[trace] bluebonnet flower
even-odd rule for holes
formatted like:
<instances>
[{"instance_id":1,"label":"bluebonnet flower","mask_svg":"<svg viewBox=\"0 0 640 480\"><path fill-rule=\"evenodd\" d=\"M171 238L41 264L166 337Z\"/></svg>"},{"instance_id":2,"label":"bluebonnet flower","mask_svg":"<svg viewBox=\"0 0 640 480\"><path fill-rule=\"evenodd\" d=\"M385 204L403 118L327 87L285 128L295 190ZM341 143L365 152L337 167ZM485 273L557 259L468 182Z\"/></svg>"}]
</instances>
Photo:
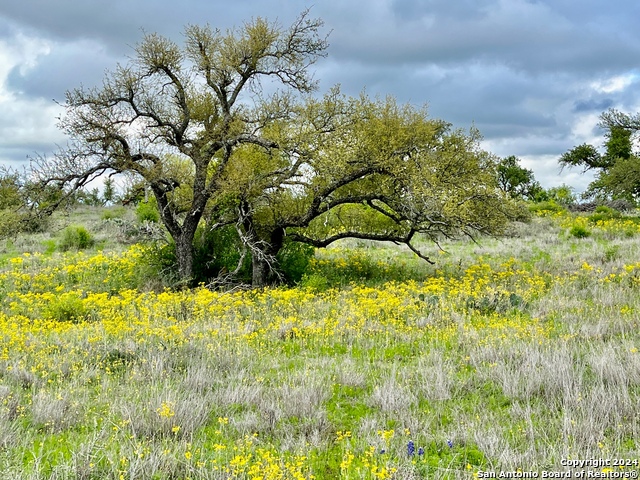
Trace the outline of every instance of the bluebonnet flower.
<instances>
[{"instance_id":1,"label":"bluebonnet flower","mask_svg":"<svg viewBox=\"0 0 640 480\"><path fill-rule=\"evenodd\" d=\"M423 447L419 447L418 451L418 455L420 456L424 455L424 449Z\"/></svg>"},{"instance_id":2,"label":"bluebonnet flower","mask_svg":"<svg viewBox=\"0 0 640 480\"><path fill-rule=\"evenodd\" d=\"M409 457L412 457L414 455L415 451L415 447L414 442L410 440L407 445L407 453Z\"/></svg>"},{"instance_id":3,"label":"bluebonnet flower","mask_svg":"<svg viewBox=\"0 0 640 480\"><path fill-rule=\"evenodd\" d=\"M453 446L453 442L449 439L448 441L447 439L447 444L449 447L450 448L454 447Z\"/></svg>"}]
</instances>

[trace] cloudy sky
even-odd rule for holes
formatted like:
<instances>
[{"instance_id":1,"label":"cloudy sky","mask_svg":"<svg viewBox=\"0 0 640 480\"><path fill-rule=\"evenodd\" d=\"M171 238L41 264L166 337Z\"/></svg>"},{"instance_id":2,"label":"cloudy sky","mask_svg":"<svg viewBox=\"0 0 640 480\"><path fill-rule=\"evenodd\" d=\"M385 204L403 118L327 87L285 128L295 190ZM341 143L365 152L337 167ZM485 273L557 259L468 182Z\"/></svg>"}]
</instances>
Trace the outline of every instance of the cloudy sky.
<instances>
[{"instance_id":1,"label":"cloudy sky","mask_svg":"<svg viewBox=\"0 0 640 480\"><path fill-rule=\"evenodd\" d=\"M581 192L591 179L577 171L560 172L556 161L565 150L585 142L601 145L603 132L597 128L598 114L611 107L630 113L640 112L640 3L636 0L366 0L318 0L314 3L290 0L171 0L27 0L2 2L0 6L0 164L18 165L34 154L47 154L66 141L56 127L65 90L100 83L106 70L125 62L143 31L157 32L180 41L184 25L208 23L224 30L258 15L288 25L305 7L312 6L311 15L324 19L326 33L330 32L328 57L314 66L316 78L320 81L320 93L340 82L345 93L356 95L365 88L370 95L393 95L401 101L429 105L430 114L465 129L474 124L483 133L485 148L500 156L517 155L546 188L566 183Z\"/></svg>"}]
</instances>

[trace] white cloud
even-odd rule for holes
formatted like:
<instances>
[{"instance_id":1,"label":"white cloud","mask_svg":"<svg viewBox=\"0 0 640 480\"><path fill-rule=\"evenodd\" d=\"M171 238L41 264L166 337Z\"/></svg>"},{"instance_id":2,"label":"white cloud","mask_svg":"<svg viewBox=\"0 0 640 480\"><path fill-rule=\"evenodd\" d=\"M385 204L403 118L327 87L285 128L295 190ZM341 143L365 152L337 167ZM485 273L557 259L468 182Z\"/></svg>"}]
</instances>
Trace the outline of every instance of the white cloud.
<instances>
[{"instance_id":1,"label":"white cloud","mask_svg":"<svg viewBox=\"0 0 640 480\"><path fill-rule=\"evenodd\" d=\"M594 177L592 172L582 173L581 169L561 169L558 163L558 156L554 155L539 155L535 156L526 156L522 158L521 166L530 169L534 172L535 179L539 181L544 188L549 188L564 185L570 185L578 195L585 191L589 184L593 181Z\"/></svg>"},{"instance_id":2,"label":"white cloud","mask_svg":"<svg viewBox=\"0 0 640 480\"><path fill-rule=\"evenodd\" d=\"M16 67L20 68L21 73L25 73L36 65L40 56L49 54L51 49L49 43L41 39L32 37L28 37L20 33L10 40L6 39L0 40L0 85L4 86L9 73Z\"/></svg>"},{"instance_id":3,"label":"white cloud","mask_svg":"<svg viewBox=\"0 0 640 480\"><path fill-rule=\"evenodd\" d=\"M623 91L631 85L637 80L637 75L632 73L615 76L605 79L596 81L591 83L589 87L597 92L604 93L614 93Z\"/></svg>"},{"instance_id":4,"label":"white cloud","mask_svg":"<svg viewBox=\"0 0 640 480\"><path fill-rule=\"evenodd\" d=\"M16 68L25 73L37 65L38 59L50 52L50 47L47 41L19 34L10 41L4 40L0 42L0 163L11 164L22 159L26 161L27 155L32 155L42 148L52 148L55 144L62 141L62 136L55 126L56 117L61 113L61 108L53 102L38 98L27 97L9 89L7 83L8 76Z\"/></svg>"}]
</instances>

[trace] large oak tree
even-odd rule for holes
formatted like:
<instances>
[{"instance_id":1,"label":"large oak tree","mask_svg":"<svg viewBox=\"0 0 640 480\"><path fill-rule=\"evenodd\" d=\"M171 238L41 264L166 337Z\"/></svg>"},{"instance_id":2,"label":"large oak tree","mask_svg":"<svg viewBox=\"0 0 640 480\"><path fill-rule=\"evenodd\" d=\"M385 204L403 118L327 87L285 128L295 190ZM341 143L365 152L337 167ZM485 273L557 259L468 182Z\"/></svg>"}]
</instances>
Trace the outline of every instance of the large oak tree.
<instances>
[{"instance_id":1,"label":"large oak tree","mask_svg":"<svg viewBox=\"0 0 640 480\"><path fill-rule=\"evenodd\" d=\"M206 222L208 228L235 225L245 253L251 253L254 285L272 282L277 271L275 257L286 239L323 247L343 237L402 242L426 259L412 243L418 233L436 241L443 235L496 233L503 227L513 210L508 198L497 187L494 160L479 148L477 131L466 134L428 116L426 109L397 104L394 99L347 98L335 87L322 98L309 95L316 87L308 68L327 51L327 39L319 34L322 23L303 12L288 29L260 18L224 33L207 26L187 26L184 47L156 34L147 34L136 48L134 60L107 75L101 87L76 89L67 93L66 113L59 123L70 139L68 146L49 159L40 158L36 170L43 183L59 185L72 192L104 173L126 173L136 175L150 188L156 198L162 222L175 242L179 275L186 282L193 276L193 242L198 226Z\"/></svg>"}]
</instances>

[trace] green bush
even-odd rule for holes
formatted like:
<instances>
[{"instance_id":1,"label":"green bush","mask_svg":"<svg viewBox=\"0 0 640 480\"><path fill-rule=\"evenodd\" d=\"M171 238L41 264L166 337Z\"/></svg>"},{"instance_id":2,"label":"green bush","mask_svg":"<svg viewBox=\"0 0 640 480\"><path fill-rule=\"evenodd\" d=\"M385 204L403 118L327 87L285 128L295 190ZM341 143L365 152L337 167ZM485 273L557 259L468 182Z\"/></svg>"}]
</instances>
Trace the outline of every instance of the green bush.
<instances>
[{"instance_id":1,"label":"green bush","mask_svg":"<svg viewBox=\"0 0 640 480\"><path fill-rule=\"evenodd\" d=\"M101 220L109 220L119 218L123 218L126 213L126 209L123 207L115 207L109 208L104 210L101 215Z\"/></svg>"},{"instance_id":2,"label":"green bush","mask_svg":"<svg viewBox=\"0 0 640 480\"><path fill-rule=\"evenodd\" d=\"M87 319L88 313L89 313L82 300L78 295L73 292L66 292L54 299L49 305L45 312L45 316L59 322L64 322L79 323Z\"/></svg>"},{"instance_id":3,"label":"green bush","mask_svg":"<svg viewBox=\"0 0 640 480\"><path fill-rule=\"evenodd\" d=\"M234 226L231 225L211 230L205 226L198 229L194 243L194 277L197 282L208 282L225 272L231 272L235 270L241 257L242 243ZM238 281L249 282L251 278L251 257L248 253L244 258L242 266L237 276Z\"/></svg>"},{"instance_id":4,"label":"green bush","mask_svg":"<svg viewBox=\"0 0 640 480\"><path fill-rule=\"evenodd\" d=\"M241 257L242 245L234 226L227 226L212 230L202 226L197 229L194 241L193 285L201 283L207 283L221 274L235 270ZM167 283L172 283L177 277L177 260L175 244L173 240L166 244L158 245L150 251L148 260L153 269ZM251 258L248 253L244 259L242 266L235 280L242 282L251 282Z\"/></svg>"},{"instance_id":5,"label":"green bush","mask_svg":"<svg viewBox=\"0 0 640 480\"><path fill-rule=\"evenodd\" d=\"M585 227L581 225L573 225L569 230L569 234L574 237L579 238L586 238L590 236L592 232Z\"/></svg>"},{"instance_id":6,"label":"green bush","mask_svg":"<svg viewBox=\"0 0 640 480\"><path fill-rule=\"evenodd\" d=\"M13 237L20 233L37 233L45 231L49 225L49 216L38 216L17 212L11 209L0 209L0 238L6 238Z\"/></svg>"},{"instance_id":7,"label":"green bush","mask_svg":"<svg viewBox=\"0 0 640 480\"><path fill-rule=\"evenodd\" d=\"M157 223L160 219L160 214L158 208L157 201L154 197L150 197L146 202L144 201L140 202L136 208L136 215L139 222L145 222L145 221Z\"/></svg>"},{"instance_id":8,"label":"green bush","mask_svg":"<svg viewBox=\"0 0 640 480\"><path fill-rule=\"evenodd\" d=\"M194 253L193 284L208 283L219 276L229 272L235 271L241 258L242 244L235 227L230 225L212 230L203 226L198 228L194 240ZM309 267L309 262L314 255L315 249L308 245L295 242L290 242L285 244L277 256L278 266L287 283L292 284L300 282ZM149 259L155 270L170 283L177 277L177 261L175 243L171 242L157 247L153 250ZM252 275L251 264L251 254L247 253L237 274L233 280L240 282L250 283Z\"/></svg>"},{"instance_id":9,"label":"green bush","mask_svg":"<svg viewBox=\"0 0 640 480\"><path fill-rule=\"evenodd\" d=\"M25 213L20 216L21 224L21 231L27 233L40 233L46 231L50 224L50 216L46 215L41 215L29 214Z\"/></svg>"},{"instance_id":10,"label":"green bush","mask_svg":"<svg viewBox=\"0 0 640 480\"><path fill-rule=\"evenodd\" d=\"M60 241L58 246L60 250L64 251L73 250L80 250L88 248L94 245L95 241L92 235L82 226L69 226L63 231L62 238Z\"/></svg>"},{"instance_id":11,"label":"green bush","mask_svg":"<svg viewBox=\"0 0 640 480\"><path fill-rule=\"evenodd\" d=\"M168 243L155 243L146 250L144 261L145 266L149 269L149 277L157 280L165 286L171 286L176 282L178 277L177 273L177 258L175 250L175 243L172 240Z\"/></svg>"},{"instance_id":12,"label":"green bush","mask_svg":"<svg viewBox=\"0 0 640 480\"><path fill-rule=\"evenodd\" d=\"M44 248L44 252L42 252L46 255L50 255L56 250L57 246L55 240L49 239L45 240L44 239L41 243Z\"/></svg>"},{"instance_id":13,"label":"green bush","mask_svg":"<svg viewBox=\"0 0 640 480\"><path fill-rule=\"evenodd\" d=\"M544 201L535 203L529 205L528 208L531 213L536 215L543 216L549 215L555 213L561 212L566 210L565 207L552 200L548 201Z\"/></svg>"},{"instance_id":14,"label":"green bush","mask_svg":"<svg viewBox=\"0 0 640 480\"><path fill-rule=\"evenodd\" d=\"M615 209L607 206L601 205L600 205L595 208L595 213L597 213L608 214L617 218L621 217L621 213Z\"/></svg>"},{"instance_id":15,"label":"green bush","mask_svg":"<svg viewBox=\"0 0 640 480\"><path fill-rule=\"evenodd\" d=\"M9 209L2 209L0 212L0 238L7 238L15 236L20 231L21 219L20 215L16 213Z\"/></svg>"},{"instance_id":16,"label":"green bush","mask_svg":"<svg viewBox=\"0 0 640 480\"><path fill-rule=\"evenodd\" d=\"M602 206L597 206L594 213L588 217L589 222L593 223L597 223L599 221L604 221L608 220L621 218L622 216L621 212L612 208L606 206L600 205Z\"/></svg>"},{"instance_id":17,"label":"green bush","mask_svg":"<svg viewBox=\"0 0 640 480\"><path fill-rule=\"evenodd\" d=\"M328 289L330 285L330 283L328 279L320 274L316 273L310 273L312 274L305 273L302 277L299 283L300 286L315 291L324 291Z\"/></svg>"},{"instance_id":18,"label":"green bush","mask_svg":"<svg viewBox=\"0 0 640 480\"><path fill-rule=\"evenodd\" d=\"M512 217L510 220L525 223L530 223L533 217L533 213L530 209L526 202L522 201L519 201Z\"/></svg>"},{"instance_id":19,"label":"green bush","mask_svg":"<svg viewBox=\"0 0 640 480\"><path fill-rule=\"evenodd\" d=\"M280 270L289 284L296 284L300 282L308 269L311 258L313 258L315 251L315 247L302 243L294 242L290 242L285 244L278 254L277 259Z\"/></svg>"}]
</instances>

